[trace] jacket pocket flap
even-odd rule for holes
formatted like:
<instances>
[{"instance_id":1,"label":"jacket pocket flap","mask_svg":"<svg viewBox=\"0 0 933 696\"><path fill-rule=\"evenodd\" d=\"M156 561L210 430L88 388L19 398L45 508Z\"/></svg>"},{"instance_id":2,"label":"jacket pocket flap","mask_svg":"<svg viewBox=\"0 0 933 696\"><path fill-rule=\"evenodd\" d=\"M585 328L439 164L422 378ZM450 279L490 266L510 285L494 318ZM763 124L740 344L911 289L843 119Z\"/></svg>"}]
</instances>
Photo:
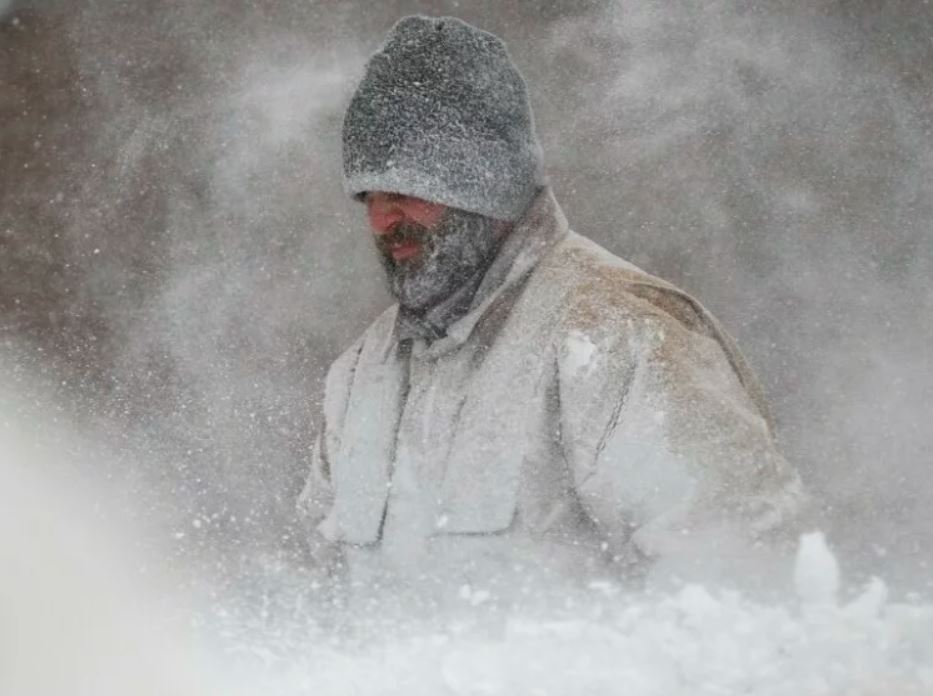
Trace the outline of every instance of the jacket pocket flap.
<instances>
[{"instance_id":1,"label":"jacket pocket flap","mask_svg":"<svg viewBox=\"0 0 933 696\"><path fill-rule=\"evenodd\" d=\"M516 515L517 508L514 499L509 503L503 501L498 505L483 504L479 505L467 505L464 500L447 507L446 511L442 512L439 518L435 535L447 535L492 534L506 531L511 527Z\"/></svg>"},{"instance_id":2,"label":"jacket pocket flap","mask_svg":"<svg viewBox=\"0 0 933 696\"><path fill-rule=\"evenodd\" d=\"M475 455L452 459L443 485L438 526L438 534L480 534L504 531L512 525L517 509L517 492L520 469L521 455L514 454L506 457L485 459L481 461Z\"/></svg>"}]
</instances>

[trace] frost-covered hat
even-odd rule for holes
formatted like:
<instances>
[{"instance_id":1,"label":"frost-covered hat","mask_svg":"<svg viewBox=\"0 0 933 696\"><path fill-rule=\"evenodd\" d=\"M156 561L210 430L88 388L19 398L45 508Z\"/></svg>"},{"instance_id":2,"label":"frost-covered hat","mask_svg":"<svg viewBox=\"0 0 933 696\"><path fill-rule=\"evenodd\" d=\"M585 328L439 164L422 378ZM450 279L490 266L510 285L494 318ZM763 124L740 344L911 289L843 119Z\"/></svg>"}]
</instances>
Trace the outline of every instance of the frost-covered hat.
<instances>
[{"instance_id":1,"label":"frost-covered hat","mask_svg":"<svg viewBox=\"0 0 933 696\"><path fill-rule=\"evenodd\" d=\"M519 218L543 182L542 159L525 84L500 38L453 18L413 16L402 18L391 30L382 48L370 58L363 78L350 103L343 125L343 153L345 188L356 198L368 191L383 191L408 195L500 219L513 220Z\"/></svg>"}]
</instances>

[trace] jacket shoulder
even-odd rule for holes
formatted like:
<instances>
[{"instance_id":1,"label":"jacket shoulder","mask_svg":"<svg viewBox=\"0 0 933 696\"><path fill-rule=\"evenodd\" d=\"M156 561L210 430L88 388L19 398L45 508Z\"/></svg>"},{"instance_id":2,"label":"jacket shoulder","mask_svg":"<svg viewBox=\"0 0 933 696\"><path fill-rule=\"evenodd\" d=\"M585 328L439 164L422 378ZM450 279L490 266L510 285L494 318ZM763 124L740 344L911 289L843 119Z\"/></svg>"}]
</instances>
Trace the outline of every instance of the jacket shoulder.
<instances>
[{"instance_id":1,"label":"jacket shoulder","mask_svg":"<svg viewBox=\"0 0 933 696\"><path fill-rule=\"evenodd\" d=\"M762 414L768 419L768 411L760 385L732 338L711 313L689 294L672 284L646 272L581 235L570 233L548 258L546 271L563 287L563 300L560 315L561 332L568 334L603 335L608 332L618 332L621 325L643 334L667 336L665 343L685 346L710 341L718 345L733 370Z\"/></svg>"},{"instance_id":2,"label":"jacket shoulder","mask_svg":"<svg viewBox=\"0 0 933 696\"><path fill-rule=\"evenodd\" d=\"M621 319L654 319L664 323L675 323L686 329L710 335L712 316L690 295L668 282L651 275L579 234L571 233L556 249L548 260L548 272L557 275L565 291L565 316L574 328L583 330Z\"/></svg>"}]
</instances>

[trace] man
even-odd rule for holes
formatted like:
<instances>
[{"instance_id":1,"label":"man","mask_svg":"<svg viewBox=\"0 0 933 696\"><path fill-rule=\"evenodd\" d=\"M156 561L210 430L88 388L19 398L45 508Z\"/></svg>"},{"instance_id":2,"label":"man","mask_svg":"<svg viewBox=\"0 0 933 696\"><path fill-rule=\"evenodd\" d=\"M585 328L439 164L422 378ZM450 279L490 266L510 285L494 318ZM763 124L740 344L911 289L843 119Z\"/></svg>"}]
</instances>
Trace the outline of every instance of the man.
<instances>
[{"instance_id":1,"label":"man","mask_svg":"<svg viewBox=\"0 0 933 696\"><path fill-rule=\"evenodd\" d=\"M452 18L407 17L394 26L381 50L372 57L347 112L343 129L345 185L363 204L396 300L333 365L327 379L322 428L314 450L312 471L299 503L314 554L344 569L358 586L385 583L387 577L402 577L409 586L484 593L527 592L532 578L541 586L623 575L634 566L669 562L681 574L715 565L732 549L745 549L787 528L800 502L799 480L775 449L759 390L731 340L696 300L573 233L545 181L525 85L500 39Z\"/></svg>"}]
</instances>

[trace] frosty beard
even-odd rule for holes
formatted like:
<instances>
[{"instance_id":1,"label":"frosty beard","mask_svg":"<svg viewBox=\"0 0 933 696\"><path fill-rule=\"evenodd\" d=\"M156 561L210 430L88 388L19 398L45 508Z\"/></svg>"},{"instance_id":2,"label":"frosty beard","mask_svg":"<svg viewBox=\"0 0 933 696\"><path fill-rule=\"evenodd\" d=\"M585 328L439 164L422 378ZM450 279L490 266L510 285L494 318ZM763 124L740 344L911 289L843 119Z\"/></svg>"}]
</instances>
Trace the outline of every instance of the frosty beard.
<instances>
[{"instance_id":1,"label":"frosty beard","mask_svg":"<svg viewBox=\"0 0 933 696\"><path fill-rule=\"evenodd\" d=\"M391 233L376 238L381 261L387 273L390 291L404 309L417 313L421 313L445 300L488 264L497 247L496 220L471 212L449 208L434 228L430 229L414 223L400 224ZM420 253L413 258L397 262L393 259L390 249L394 245L415 240L421 247Z\"/></svg>"}]
</instances>

